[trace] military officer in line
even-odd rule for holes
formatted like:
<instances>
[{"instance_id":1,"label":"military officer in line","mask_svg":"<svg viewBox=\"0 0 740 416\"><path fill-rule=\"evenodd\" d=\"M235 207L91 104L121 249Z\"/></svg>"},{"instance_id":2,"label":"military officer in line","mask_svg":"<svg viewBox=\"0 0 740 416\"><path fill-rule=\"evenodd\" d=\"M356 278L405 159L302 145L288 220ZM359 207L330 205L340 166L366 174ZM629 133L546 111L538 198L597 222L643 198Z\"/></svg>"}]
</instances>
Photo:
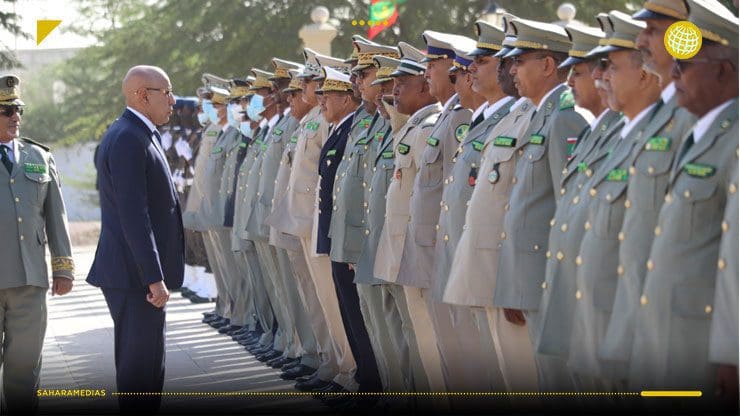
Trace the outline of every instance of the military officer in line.
<instances>
[{"instance_id":1,"label":"military officer in line","mask_svg":"<svg viewBox=\"0 0 740 416\"><path fill-rule=\"evenodd\" d=\"M336 211L332 214L332 260L348 262L355 272L353 282L358 293L360 308L375 358L382 387L384 391L398 391L403 388L403 383L396 383L392 390L389 386L391 377L396 381L401 379L401 363L388 341L382 308L382 291L367 284L359 284L355 266L358 261L361 249L365 239L367 223L364 198L372 167L379 142L374 136L383 135L389 126L387 120L378 113L376 96L380 93L381 85L370 85L376 79L375 75L376 69L373 64L373 55L399 57L397 48L357 40L353 43L357 54L357 63L351 70L355 72L364 110L373 116L367 128L358 132L355 137L351 132L343 160L338 169L338 176L335 182ZM358 123L366 123L363 119Z\"/></svg>"},{"instance_id":2,"label":"military officer in line","mask_svg":"<svg viewBox=\"0 0 740 416\"><path fill-rule=\"evenodd\" d=\"M20 97L19 78L13 74L0 77L0 163L0 179L4 184L0 189L0 199L3 205L2 227L6 241L1 255L4 279L0 290L3 317L2 332L4 341L1 364L3 371L3 402L10 413L35 413L38 408L38 397L36 393L40 383L41 355L47 320L46 311L46 293L49 287L49 277L45 259L45 247L48 241L52 268L52 295L65 295L71 291L74 278L74 266L61 187L53 156L47 147L19 135L24 104Z\"/></svg>"},{"instance_id":3,"label":"military officer in line","mask_svg":"<svg viewBox=\"0 0 740 416\"><path fill-rule=\"evenodd\" d=\"M584 186L588 189L588 199L568 201L561 199L558 203L587 204L583 236L575 261L576 269L575 285L571 300L574 304L571 342L567 364L574 375L576 386L580 391L609 391L618 387L613 381L624 378L625 370L599 361L598 352L604 337L614 299L618 277L618 258L615 254L619 249L620 241L618 237L626 208L629 167L633 164L637 149L647 143L646 133L653 120L660 92L658 76L643 69L642 56L636 48L635 40L645 24L617 11L608 13L614 30L613 36L606 38L604 52L608 52L608 67L603 78L607 86L610 107L624 114L624 126L615 133L620 138L609 146L607 158ZM564 218L562 223L552 225L554 229L582 226Z\"/></svg>"},{"instance_id":4,"label":"military officer in line","mask_svg":"<svg viewBox=\"0 0 740 416\"><path fill-rule=\"evenodd\" d=\"M505 56L514 59L511 72L520 95L529 98L536 107L535 113L527 130L514 147L518 157L514 175L511 179L510 210L505 212L502 232L496 238L501 245L493 302L494 306L504 309L504 316L510 323L528 327L530 344L520 346L522 353L531 357L541 316L538 311L545 268L545 255L548 233L547 225L554 213L556 197L554 189L558 188L560 173L567 160L567 139L577 137L587 123L575 110L572 94L564 83L568 71L556 68L567 58L570 42L565 31L559 26L515 18L509 24L513 25L517 34L513 50ZM547 375L566 369L541 359L537 364L540 389L554 391L558 389L548 383Z\"/></svg>"},{"instance_id":5,"label":"military officer in line","mask_svg":"<svg viewBox=\"0 0 740 416\"><path fill-rule=\"evenodd\" d=\"M727 259L719 257L723 212L727 200L737 192L737 173L729 170L736 167L738 127L738 19L718 1L702 0L688 0L689 20L701 29L702 47L692 59L675 61L671 73L676 89L678 104L696 116L698 120L678 151L669 180L668 191L660 212L656 232L646 265L647 273L640 297L640 307L637 313L632 354L630 358L630 388L696 389L707 393L695 404L703 409L713 398L718 379L717 366L710 361L710 334L717 269L724 270L727 266Z\"/></svg>"},{"instance_id":6,"label":"military officer in line","mask_svg":"<svg viewBox=\"0 0 740 416\"><path fill-rule=\"evenodd\" d=\"M299 75L303 92L303 100L314 107L307 116L310 120L296 139L296 148L286 196L282 203L277 203L275 215L279 213L283 221L275 225L282 231L299 237L303 254L309 269L310 281L299 279L307 298L316 297L311 306L306 304L317 339L319 352L322 362L315 373L309 376L298 377L290 370L280 377L297 380L296 388L302 391L308 391L322 389L331 385L337 390L357 391L357 383L354 379L356 367L343 326L334 284L331 275L331 263L327 255L318 256L311 235L315 225L318 173L318 161L321 149L328 137L328 124L322 115L316 90L321 84L315 79L322 75L321 70L314 51L306 47L304 51L305 65L303 70Z\"/></svg>"},{"instance_id":7,"label":"military officer in line","mask_svg":"<svg viewBox=\"0 0 740 416\"><path fill-rule=\"evenodd\" d=\"M643 139L648 141L635 150L637 154L631 167L625 203L627 209L619 236L620 241L618 271L619 277L611 317L600 353L602 359L615 362L620 367L627 368L631 352L635 314L639 307L639 297L647 271L646 266L658 219L659 211L667 191L671 167L684 135L696 121L696 117L677 105L675 86L671 79L670 73L673 60L665 48L663 41L666 29L677 20L686 20L688 13L682 0L652 0L645 3L643 9L634 14L633 18L646 22L646 26L637 37L637 47L642 53L645 67L660 77L662 90L657 109L649 125L643 133Z\"/></svg>"},{"instance_id":8,"label":"military officer in line","mask_svg":"<svg viewBox=\"0 0 740 416\"><path fill-rule=\"evenodd\" d=\"M423 149L442 108L439 102L430 94L429 85L423 76L426 66L422 61L426 56L416 48L404 42L399 42L401 57L399 68L390 75L394 80L394 104L400 113L411 115L409 121L393 138L393 150L395 151L394 174L386 196L386 215L376 255L374 267L374 276L390 283L396 284L401 266L405 240L415 238L407 235L410 218L410 198L418 168L422 162ZM432 323L422 291L418 288L404 286L405 301L415 334L421 360L427 379L427 383L431 391L446 391L441 365L441 360Z\"/></svg>"},{"instance_id":9,"label":"military officer in line","mask_svg":"<svg viewBox=\"0 0 740 416\"><path fill-rule=\"evenodd\" d=\"M575 103L596 116L578 137L573 151L569 152L568 161L560 177L559 199L551 225L546 255L547 261L545 275L545 281L542 285L542 298L539 309L543 315L535 353L549 356L554 360L566 361L568 357L575 304L573 300L577 268L575 261L582 242L588 207L588 188L584 186L604 161L618 135L611 132L622 127L620 113L609 108L607 96L602 77L606 61L600 45L607 35L601 30L584 26L568 25L565 29L572 41L568 59L560 65L564 68L570 68L568 83L573 92ZM596 18L612 37L611 23L607 14Z\"/></svg>"},{"instance_id":10,"label":"military officer in line","mask_svg":"<svg viewBox=\"0 0 740 416\"><path fill-rule=\"evenodd\" d=\"M335 206L333 198L334 185L338 168L345 151L359 103L355 98L348 75L329 67L322 66L324 77L321 89L316 91L324 96L321 102L324 118L333 125L327 141L322 148L319 160L319 177L317 242L316 251L322 254L331 254L332 241L329 232ZM353 283L353 273L348 264L332 261L332 276L348 341L357 365L355 378L359 385L358 392L379 391L381 387L374 356L359 307L359 299ZM325 403L335 406L356 406L351 397L338 395L325 397ZM334 392L334 386L331 385L321 392Z\"/></svg>"},{"instance_id":11,"label":"military officer in line","mask_svg":"<svg viewBox=\"0 0 740 416\"><path fill-rule=\"evenodd\" d=\"M428 387L412 324L408 312L402 287L374 277L374 266L378 244L385 217L387 189L393 177L394 163L393 138L406 123L408 116L398 113L392 103L393 79L390 75L397 68L400 61L390 56L373 56L373 65L375 69L375 79L370 85L380 87L380 91L376 97L376 104L382 117L387 120L389 126L379 137L376 133L373 139L378 144L367 170L369 175L365 181L364 194L366 236L355 269L355 277L362 306L364 301L366 309L361 310L370 334L380 334L378 342L382 346L374 346L389 366L394 362L400 363L397 369L388 368L389 387L383 386L388 391L428 391ZM378 291L380 298L380 309L378 309L371 293ZM383 101L384 96L392 102Z\"/></svg>"},{"instance_id":12,"label":"military officer in line","mask_svg":"<svg viewBox=\"0 0 740 416\"><path fill-rule=\"evenodd\" d=\"M512 83L506 79L512 76L502 70L502 77L498 77L498 68L505 65L501 57L494 56L504 48L505 34L501 29L483 22L475 22L479 35L477 48L470 53L473 60L470 66L473 77L473 88L485 97L488 105L483 112L483 120L469 131L454 171L458 176L449 178L448 188L456 187L465 194L468 207L455 215L463 215L464 225L454 232L459 241L450 266L450 274L443 300L459 306L477 326L484 359L490 364L484 380L493 391L536 388L536 382L528 385L518 380L530 378L537 379L533 365L529 370L529 378L524 368L513 366L517 372L506 372L509 361L501 363L502 358L509 359L510 351L500 349L511 342L508 338L495 341L487 315L492 306L491 297L495 283L495 273L498 263L497 251L489 243L492 237L499 234L510 187L496 184L508 184L516 163L516 154L513 150L514 139L521 136L528 125L535 108L526 98L520 98ZM453 232L448 226L448 234Z\"/></svg>"}]
</instances>

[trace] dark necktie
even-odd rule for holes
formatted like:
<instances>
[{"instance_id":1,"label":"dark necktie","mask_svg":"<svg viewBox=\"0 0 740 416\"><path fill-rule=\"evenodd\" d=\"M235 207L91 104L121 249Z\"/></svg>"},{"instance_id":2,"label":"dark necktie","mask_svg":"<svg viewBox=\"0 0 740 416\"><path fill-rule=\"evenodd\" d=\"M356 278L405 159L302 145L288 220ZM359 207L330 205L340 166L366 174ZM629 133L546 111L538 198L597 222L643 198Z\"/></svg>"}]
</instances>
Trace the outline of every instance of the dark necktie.
<instances>
[{"instance_id":1,"label":"dark necktie","mask_svg":"<svg viewBox=\"0 0 740 416\"><path fill-rule=\"evenodd\" d=\"M694 137L692 132L687 138L683 144L680 155L678 160L679 162L680 163L688 152L691 147L694 143L695 142Z\"/></svg>"},{"instance_id":2,"label":"dark necktie","mask_svg":"<svg viewBox=\"0 0 740 416\"><path fill-rule=\"evenodd\" d=\"M9 148L8 147L4 145L0 145L0 159L5 167L7 169L8 173L12 173L13 168L13 164L9 157L7 151L8 153Z\"/></svg>"},{"instance_id":3,"label":"dark necktie","mask_svg":"<svg viewBox=\"0 0 740 416\"><path fill-rule=\"evenodd\" d=\"M656 103L655 107L652 112L650 116L651 121L652 120L664 104L664 102L661 97Z\"/></svg>"},{"instance_id":4,"label":"dark necktie","mask_svg":"<svg viewBox=\"0 0 740 416\"><path fill-rule=\"evenodd\" d=\"M479 124L484 120L484 111L482 111L475 119L471 124L470 127L470 129L472 129Z\"/></svg>"}]
</instances>

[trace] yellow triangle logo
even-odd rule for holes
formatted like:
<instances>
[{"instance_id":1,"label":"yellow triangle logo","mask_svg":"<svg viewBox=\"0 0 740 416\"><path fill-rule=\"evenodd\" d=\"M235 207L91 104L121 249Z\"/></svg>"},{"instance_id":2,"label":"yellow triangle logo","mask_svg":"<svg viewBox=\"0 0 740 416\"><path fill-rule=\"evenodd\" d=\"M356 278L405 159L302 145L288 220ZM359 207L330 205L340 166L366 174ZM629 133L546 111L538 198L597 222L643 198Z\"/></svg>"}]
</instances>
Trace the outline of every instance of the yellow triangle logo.
<instances>
[{"instance_id":1,"label":"yellow triangle logo","mask_svg":"<svg viewBox=\"0 0 740 416\"><path fill-rule=\"evenodd\" d=\"M36 35L37 42L37 46L63 21L61 20L37 20L37 37Z\"/></svg>"}]
</instances>

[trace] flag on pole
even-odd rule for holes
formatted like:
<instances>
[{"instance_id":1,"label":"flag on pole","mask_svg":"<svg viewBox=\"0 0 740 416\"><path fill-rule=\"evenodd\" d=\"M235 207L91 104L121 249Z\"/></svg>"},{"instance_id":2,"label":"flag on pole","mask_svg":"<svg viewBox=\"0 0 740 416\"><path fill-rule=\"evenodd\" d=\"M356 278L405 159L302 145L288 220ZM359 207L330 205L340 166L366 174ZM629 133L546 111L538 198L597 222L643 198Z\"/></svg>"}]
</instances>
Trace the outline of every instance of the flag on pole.
<instances>
[{"instance_id":1,"label":"flag on pole","mask_svg":"<svg viewBox=\"0 0 740 416\"><path fill-rule=\"evenodd\" d=\"M369 11L369 19L370 27L368 30L368 38L372 39L385 29L393 25L397 21L398 15L398 5L404 3L406 0L371 0Z\"/></svg>"}]
</instances>

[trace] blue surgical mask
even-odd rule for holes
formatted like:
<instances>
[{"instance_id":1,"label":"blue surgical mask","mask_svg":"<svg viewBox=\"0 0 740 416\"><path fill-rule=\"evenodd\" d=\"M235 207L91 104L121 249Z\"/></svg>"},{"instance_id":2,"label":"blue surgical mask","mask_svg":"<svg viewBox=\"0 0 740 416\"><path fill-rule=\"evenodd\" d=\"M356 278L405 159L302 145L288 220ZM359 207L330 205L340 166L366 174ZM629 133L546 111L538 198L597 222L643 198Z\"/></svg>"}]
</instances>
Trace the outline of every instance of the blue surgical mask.
<instances>
[{"instance_id":1,"label":"blue surgical mask","mask_svg":"<svg viewBox=\"0 0 740 416\"><path fill-rule=\"evenodd\" d=\"M235 112L241 110L240 106L237 104L229 104L227 107L227 120L228 124L237 129L239 128L239 121L235 116Z\"/></svg>"},{"instance_id":2,"label":"blue surgical mask","mask_svg":"<svg viewBox=\"0 0 740 416\"><path fill-rule=\"evenodd\" d=\"M253 130L251 127L251 123L248 121L242 121L241 123L240 121L239 129L242 134L247 137L251 138L253 135Z\"/></svg>"},{"instance_id":3,"label":"blue surgical mask","mask_svg":"<svg viewBox=\"0 0 740 416\"><path fill-rule=\"evenodd\" d=\"M197 114L198 121L201 126L205 126L209 120L209 116L207 113L203 112Z\"/></svg>"},{"instance_id":4,"label":"blue surgical mask","mask_svg":"<svg viewBox=\"0 0 740 416\"><path fill-rule=\"evenodd\" d=\"M247 108L247 114L250 119L258 123L263 117L260 113L265 110L264 103L264 98L260 95L256 94L252 96L252 97Z\"/></svg>"},{"instance_id":5,"label":"blue surgical mask","mask_svg":"<svg viewBox=\"0 0 740 416\"><path fill-rule=\"evenodd\" d=\"M202 103L203 111L208 115L208 119L214 124L218 123L218 118L217 111L213 105L211 100L203 100L203 105Z\"/></svg>"}]
</instances>

